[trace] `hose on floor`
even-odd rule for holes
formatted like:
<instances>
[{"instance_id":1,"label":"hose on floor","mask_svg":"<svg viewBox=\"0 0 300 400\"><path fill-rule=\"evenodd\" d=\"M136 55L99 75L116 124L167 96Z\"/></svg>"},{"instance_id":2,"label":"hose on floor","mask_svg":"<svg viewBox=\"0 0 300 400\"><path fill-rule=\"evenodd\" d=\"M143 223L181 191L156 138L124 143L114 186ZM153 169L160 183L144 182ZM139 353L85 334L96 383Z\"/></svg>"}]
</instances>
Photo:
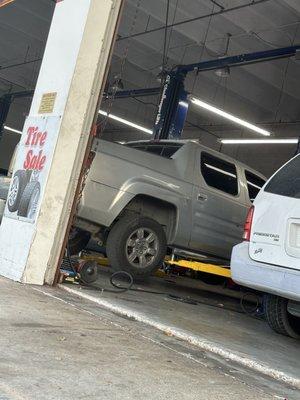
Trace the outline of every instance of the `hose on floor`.
<instances>
[{"instance_id":1,"label":"hose on floor","mask_svg":"<svg viewBox=\"0 0 300 400\"><path fill-rule=\"evenodd\" d=\"M251 292L247 292L242 295L242 296L240 300L240 306L244 313L253 317L260 317L264 315L263 307L261 304L261 300L259 295L255 293ZM249 303L253 303L250 309L246 306L246 302ZM250 301L253 300L252 302Z\"/></svg>"},{"instance_id":2,"label":"hose on floor","mask_svg":"<svg viewBox=\"0 0 300 400\"><path fill-rule=\"evenodd\" d=\"M119 293L121 292L125 292L132 289L134 282L133 276L129 273L121 270L121 271L114 272L110 277L110 283L113 287L117 288ZM116 282L117 276L120 280L120 276L122 278L128 278L128 284L125 286Z\"/></svg>"}]
</instances>

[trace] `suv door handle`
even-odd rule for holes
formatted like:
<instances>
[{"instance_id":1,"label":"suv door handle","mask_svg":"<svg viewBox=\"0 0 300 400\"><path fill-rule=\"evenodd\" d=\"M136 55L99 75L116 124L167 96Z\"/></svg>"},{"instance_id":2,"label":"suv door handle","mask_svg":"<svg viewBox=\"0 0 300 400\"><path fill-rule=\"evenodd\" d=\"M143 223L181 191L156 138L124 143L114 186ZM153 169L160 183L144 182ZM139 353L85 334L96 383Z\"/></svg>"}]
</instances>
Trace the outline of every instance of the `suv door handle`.
<instances>
[{"instance_id":1,"label":"suv door handle","mask_svg":"<svg viewBox=\"0 0 300 400\"><path fill-rule=\"evenodd\" d=\"M197 200L200 201L207 201L208 197L206 195L202 194L199 193L197 196Z\"/></svg>"}]
</instances>

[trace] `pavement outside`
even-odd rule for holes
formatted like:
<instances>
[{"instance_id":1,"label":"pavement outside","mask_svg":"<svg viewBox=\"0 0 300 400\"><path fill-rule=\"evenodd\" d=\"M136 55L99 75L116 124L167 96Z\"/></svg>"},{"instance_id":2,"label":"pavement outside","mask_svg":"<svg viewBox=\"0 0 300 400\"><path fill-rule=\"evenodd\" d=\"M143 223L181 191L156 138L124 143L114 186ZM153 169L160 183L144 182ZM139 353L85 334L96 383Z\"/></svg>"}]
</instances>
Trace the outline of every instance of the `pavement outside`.
<instances>
[{"instance_id":1,"label":"pavement outside","mask_svg":"<svg viewBox=\"0 0 300 400\"><path fill-rule=\"evenodd\" d=\"M67 399L175 399L253 400L253 398L263 400L279 398L299 399L299 392L288 387L255 375L250 371L244 371L195 348L137 322L122 318L81 299L55 288L36 288L22 285L0 278L0 321L1 325L0 348L0 400Z\"/></svg>"}]
</instances>

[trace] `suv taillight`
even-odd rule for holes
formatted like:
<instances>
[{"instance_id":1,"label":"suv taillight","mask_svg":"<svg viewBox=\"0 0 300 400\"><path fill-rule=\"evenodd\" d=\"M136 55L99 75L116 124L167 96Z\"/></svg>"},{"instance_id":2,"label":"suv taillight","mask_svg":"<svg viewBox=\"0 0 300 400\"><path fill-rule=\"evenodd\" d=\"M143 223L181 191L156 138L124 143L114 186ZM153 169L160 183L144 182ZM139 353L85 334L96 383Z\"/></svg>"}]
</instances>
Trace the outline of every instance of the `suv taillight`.
<instances>
[{"instance_id":1,"label":"suv taillight","mask_svg":"<svg viewBox=\"0 0 300 400\"><path fill-rule=\"evenodd\" d=\"M253 206L249 209L246 220L244 227L244 231L243 238L245 241L250 241L251 231L253 219L254 211L254 206Z\"/></svg>"}]
</instances>

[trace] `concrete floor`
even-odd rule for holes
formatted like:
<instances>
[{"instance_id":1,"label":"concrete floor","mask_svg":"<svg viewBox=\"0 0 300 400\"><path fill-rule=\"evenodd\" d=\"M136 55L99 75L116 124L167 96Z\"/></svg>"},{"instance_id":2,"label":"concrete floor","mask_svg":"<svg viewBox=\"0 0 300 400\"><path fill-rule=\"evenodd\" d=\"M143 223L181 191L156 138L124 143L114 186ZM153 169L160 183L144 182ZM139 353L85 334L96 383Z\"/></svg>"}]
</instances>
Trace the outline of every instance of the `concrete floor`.
<instances>
[{"instance_id":1,"label":"concrete floor","mask_svg":"<svg viewBox=\"0 0 300 400\"><path fill-rule=\"evenodd\" d=\"M300 342L277 334L270 329L264 320L251 317L243 313L239 304L240 293L222 289L221 287L206 285L199 281L181 277L176 277L163 279L154 277L145 285L139 284L140 288L147 291L151 290L165 294L160 295L144 292L131 291L124 293L112 293L109 281L110 271L100 270L100 276L95 286L106 289L102 291L76 285L64 285L65 289L96 302L96 304L118 313L137 320L199 346L203 350L208 350L225 358L283 381L288 381L300 389ZM195 304L190 304L176 301L170 298L167 294L180 296Z\"/></svg>"},{"instance_id":2,"label":"concrete floor","mask_svg":"<svg viewBox=\"0 0 300 400\"><path fill-rule=\"evenodd\" d=\"M158 399L237 400L258 399L263 400L279 398L299 399L299 392L288 387L255 375L251 371L243 370L196 348L137 322L122 318L75 296L58 289L28 287L0 278L0 321L1 325L0 346L0 400L67 399Z\"/></svg>"}]
</instances>

